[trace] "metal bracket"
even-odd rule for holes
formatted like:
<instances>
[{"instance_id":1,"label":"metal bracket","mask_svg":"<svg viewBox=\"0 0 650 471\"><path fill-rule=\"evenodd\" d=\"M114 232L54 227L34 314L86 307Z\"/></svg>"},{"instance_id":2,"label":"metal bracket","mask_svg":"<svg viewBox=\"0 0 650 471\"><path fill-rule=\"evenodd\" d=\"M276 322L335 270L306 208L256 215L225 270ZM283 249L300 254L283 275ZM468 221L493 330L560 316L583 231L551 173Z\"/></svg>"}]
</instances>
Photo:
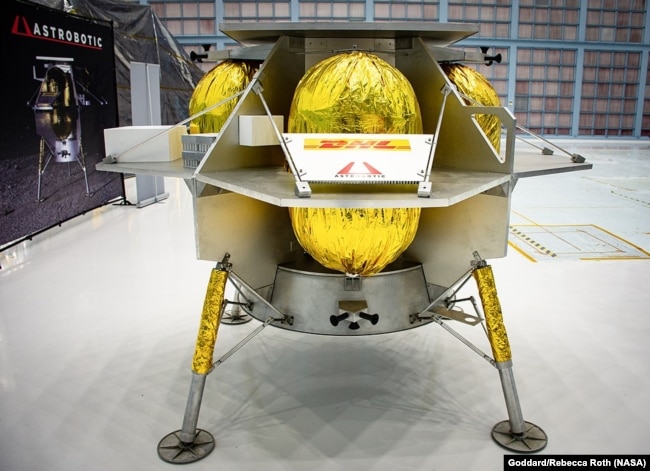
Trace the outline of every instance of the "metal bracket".
<instances>
[{"instance_id":1,"label":"metal bracket","mask_svg":"<svg viewBox=\"0 0 650 471\"><path fill-rule=\"evenodd\" d=\"M344 290L347 291L361 291L361 277L357 276L345 276L344 281Z\"/></svg>"},{"instance_id":2,"label":"metal bracket","mask_svg":"<svg viewBox=\"0 0 650 471\"><path fill-rule=\"evenodd\" d=\"M300 181L296 181L295 183L294 192L296 196L301 197L310 197L312 193L311 187L310 186L308 182Z\"/></svg>"},{"instance_id":3,"label":"metal bracket","mask_svg":"<svg viewBox=\"0 0 650 471\"><path fill-rule=\"evenodd\" d=\"M283 324L285 323L288 325L292 326L294 322L294 316L287 315L283 315L283 317L279 318L273 318L273 321L276 322Z\"/></svg>"},{"instance_id":4,"label":"metal bracket","mask_svg":"<svg viewBox=\"0 0 650 471\"><path fill-rule=\"evenodd\" d=\"M483 322L483 319L479 316L475 316L464 312L464 311L452 309L448 309L442 306L436 306L433 310L436 314L442 317L454 320L465 324L473 326Z\"/></svg>"},{"instance_id":5,"label":"metal bracket","mask_svg":"<svg viewBox=\"0 0 650 471\"><path fill-rule=\"evenodd\" d=\"M229 253L225 253L222 259L222 261L218 262L217 263L215 268L218 270L223 271L230 271L232 267L232 263L229 263L230 255Z\"/></svg>"},{"instance_id":6,"label":"metal bracket","mask_svg":"<svg viewBox=\"0 0 650 471\"><path fill-rule=\"evenodd\" d=\"M312 193L311 188L307 182L302 181L299 170L296 166L294 161L284 139L273 118L273 116L267 103L263 95L263 87L261 81L260 82L262 75L258 72L253 79L255 83L252 85L252 89L259 98L270 121L285 157L290 170L294 177L295 181L295 195L300 198L305 197L310 197Z\"/></svg>"},{"instance_id":7,"label":"metal bracket","mask_svg":"<svg viewBox=\"0 0 650 471\"><path fill-rule=\"evenodd\" d=\"M431 196L432 187L432 183L429 181L422 181L424 182L419 182L418 187L417 193L418 197L422 197L427 198Z\"/></svg>"},{"instance_id":8,"label":"metal bracket","mask_svg":"<svg viewBox=\"0 0 650 471\"><path fill-rule=\"evenodd\" d=\"M474 259L470 262L474 270L479 268L483 268L487 266L487 262L483 259L482 258L478 252L479 251L474 251L473 254Z\"/></svg>"}]
</instances>

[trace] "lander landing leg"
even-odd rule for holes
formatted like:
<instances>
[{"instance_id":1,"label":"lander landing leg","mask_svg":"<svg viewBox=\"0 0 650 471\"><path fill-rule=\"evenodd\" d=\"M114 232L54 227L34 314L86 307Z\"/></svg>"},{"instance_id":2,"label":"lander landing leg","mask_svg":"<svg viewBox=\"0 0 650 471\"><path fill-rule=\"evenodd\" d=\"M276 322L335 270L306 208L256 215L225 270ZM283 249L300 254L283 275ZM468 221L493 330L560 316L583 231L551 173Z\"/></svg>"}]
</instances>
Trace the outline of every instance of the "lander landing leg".
<instances>
[{"instance_id":1,"label":"lander landing leg","mask_svg":"<svg viewBox=\"0 0 650 471\"><path fill-rule=\"evenodd\" d=\"M460 280L451 295L445 299L446 307L441 305L431 306L419 314L411 316L411 321L431 319L492 365L498 370L509 418L496 424L492 430L492 437L497 444L511 451L523 453L532 453L542 450L547 445L548 439L546 433L538 426L524 420L516 388L512 367L512 356L491 267L475 252L471 270ZM447 324L448 318L472 326L485 322L485 328L494 358L491 357ZM475 279L483 308L485 319L481 318L475 298L455 299L455 295L471 277ZM470 300L477 315L469 315L461 310L452 309L454 304ZM434 313L433 318L428 315Z\"/></svg>"},{"instance_id":2,"label":"lander landing leg","mask_svg":"<svg viewBox=\"0 0 650 471\"><path fill-rule=\"evenodd\" d=\"M505 399L509 420L497 423L492 430L492 437L497 444L511 451L529 453L540 451L545 447L548 441L546 433L539 427L529 422L524 421L517 392L512 369L512 356L506 330L503 321L501 309L497 294L495 282L491 267L475 253L475 258L473 275L477 284L484 312L488 336L494 358L494 365L498 370Z\"/></svg>"},{"instance_id":3,"label":"lander landing leg","mask_svg":"<svg viewBox=\"0 0 650 471\"><path fill-rule=\"evenodd\" d=\"M37 202L42 202L45 198L42 197L42 182L45 171L53 156L50 150L46 150L46 146L45 139L41 137L39 151L38 172ZM80 147L78 158L75 159L80 166L83 172L86 191L85 196L88 197L92 196L89 186L85 156L85 155L82 149ZM70 163L72 162L68 162L68 170ZM46 159L46 153L48 154ZM70 169L68 173L70 174Z\"/></svg>"},{"instance_id":4,"label":"lander landing leg","mask_svg":"<svg viewBox=\"0 0 650 471\"><path fill-rule=\"evenodd\" d=\"M451 297L447 299L448 308L431 305L418 315L411 315L411 323L427 319L437 323L486 360L498 370L509 418L496 424L492 430L492 437L497 444L511 451L529 453L540 451L546 446L548 440L545 432L539 427L523 419L512 370L512 357L491 267L475 253L473 265ZM205 383L208 374L258 334L267 326L276 321L293 325L293 318L283 314L261 296L255 297L278 317L271 317L215 362L213 356L219 326L222 322L226 305L230 303L252 310L252 304L241 291L242 287L253 293L252 289L231 271L230 257L227 253L212 271L205 299L192 365L192 378L182 428L165 436L158 444L158 454L161 459L172 464L183 464L195 462L209 455L215 447L215 439L209 432L197 428L199 415ZM494 358L483 352L445 323L443 319L453 318L474 326L482 321L474 299L469 297L477 312L477 317L452 309L449 305L465 300L451 300L472 275L476 281L484 312L486 331ZM330 323L335 324L348 319L350 309L373 324L378 320L376 316L365 314L363 304L340 305L339 310L346 310L345 316L331 316ZM232 303L225 299L225 289L230 276L243 301ZM434 316L426 316L427 311Z\"/></svg>"},{"instance_id":5,"label":"lander landing leg","mask_svg":"<svg viewBox=\"0 0 650 471\"><path fill-rule=\"evenodd\" d=\"M195 462L209 455L215 447L215 439L210 433L197 427L204 388L207 376L215 367L220 365L273 322L292 322L289 318L276 311L280 318L270 317L242 340L217 360L213 362L213 356L218 330L224 316L225 306L230 302L225 299L226 284L230 275L237 281L235 286L238 290L245 283L230 271L232 266L229 262L230 255L226 254L212 271L205 298L192 365L192 377L183 421L182 428L166 435L158 444L158 454L161 459L172 464L183 464ZM251 302L243 302L238 304L252 309Z\"/></svg>"},{"instance_id":6,"label":"lander landing leg","mask_svg":"<svg viewBox=\"0 0 650 471\"><path fill-rule=\"evenodd\" d=\"M195 462L210 454L215 446L215 440L209 432L197 428L200 409L206 378L212 367L212 361L220 320L224 309L225 289L230 269L229 255L226 255L222 261L212 270L205 298L192 365L192 378L182 428L165 436L158 444L158 455L164 461L175 464L181 464Z\"/></svg>"}]
</instances>

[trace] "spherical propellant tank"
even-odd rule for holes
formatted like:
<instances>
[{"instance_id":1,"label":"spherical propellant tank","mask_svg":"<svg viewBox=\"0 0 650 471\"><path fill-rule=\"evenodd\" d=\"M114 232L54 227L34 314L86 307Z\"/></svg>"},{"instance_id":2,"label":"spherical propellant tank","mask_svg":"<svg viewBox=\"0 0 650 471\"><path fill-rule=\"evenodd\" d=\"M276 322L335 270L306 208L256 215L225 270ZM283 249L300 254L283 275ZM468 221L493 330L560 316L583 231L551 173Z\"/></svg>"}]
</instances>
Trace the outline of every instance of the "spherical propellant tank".
<instances>
[{"instance_id":1,"label":"spherical propellant tank","mask_svg":"<svg viewBox=\"0 0 650 471\"><path fill-rule=\"evenodd\" d=\"M233 60L225 60L218 64L205 74L197 84L189 101L189 111L191 116L198 114L204 110L244 90L259 67L259 63L255 61ZM215 133L219 132L237 104L238 99L232 99L192 120L190 124L190 134L205 133Z\"/></svg>"},{"instance_id":2,"label":"spherical propellant tank","mask_svg":"<svg viewBox=\"0 0 650 471\"><path fill-rule=\"evenodd\" d=\"M399 70L372 53L356 51L332 56L320 62L308 70L296 88L288 121L288 132L299 133L403 134L415 134L423 132L419 105L411 84ZM299 208L293 207L289 209L294 232L300 244L311 256L325 267L355 276L369 276L378 273L390 263L396 260L414 239L420 215L420 208Z\"/></svg>"},{"instance_id":3,"label":"spherical propellant tank","mask_svg":"<svg viewBox=\"0 0 650 471\"><path fill-rule=\"evenodd\" d=\"M442 68L449 79L457 88L460 93L466 97L467 104L471 106L477 104L484 106L501 106L499 96L493 86L485 76L472 67L462 64L443 64ZM494 115L482 114L475 117L478 123L496 150L500 151L501 129L501 121Z\"/></svg>"}]
</instances>

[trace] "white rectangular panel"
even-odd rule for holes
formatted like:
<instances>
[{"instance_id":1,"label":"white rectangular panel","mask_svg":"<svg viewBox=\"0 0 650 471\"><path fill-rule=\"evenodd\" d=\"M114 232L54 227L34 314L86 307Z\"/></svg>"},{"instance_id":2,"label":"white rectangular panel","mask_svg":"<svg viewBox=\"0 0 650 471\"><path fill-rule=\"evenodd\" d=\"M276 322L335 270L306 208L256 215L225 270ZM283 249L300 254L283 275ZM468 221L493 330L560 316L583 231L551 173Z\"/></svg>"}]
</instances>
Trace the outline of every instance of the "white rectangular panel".
<instances>
[{"instance_id":1,"label":"white rectangular panel","mask_svg":"<svg viewBox=\"0 0 650 471\"><path fill-rule=\"evenodd\" d=\"M424 180L425 173L433 144L433 134L306 134L288 133L283 135L284 141L302 181L313 182L346 183L416 183Z\"/></svg>"}]
</instances>

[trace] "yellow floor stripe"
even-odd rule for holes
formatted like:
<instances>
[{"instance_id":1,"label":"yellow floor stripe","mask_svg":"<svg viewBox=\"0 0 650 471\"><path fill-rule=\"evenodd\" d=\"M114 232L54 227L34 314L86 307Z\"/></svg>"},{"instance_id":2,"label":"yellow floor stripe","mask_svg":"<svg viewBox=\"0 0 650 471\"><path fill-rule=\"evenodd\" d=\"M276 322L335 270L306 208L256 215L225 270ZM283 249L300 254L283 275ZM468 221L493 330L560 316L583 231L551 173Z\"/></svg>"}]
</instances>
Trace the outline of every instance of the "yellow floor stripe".
<instances>
[{"instance_id":1,"label":"yellow floor stripe","mask_svg":"<svg viewBox=\"0 0 650 471\"><path fill-rule=\"evenodd\" d=\"M512 226L510 226L510 232L527 242L541 252L548 256L553 257L557 257L557 254L554 253L549 249L545 247L531 238L527 236L522 232L516 229Z\"/></svg>"},{"instance_id":2,"label":"yellow floor stripe","mask_svg":"<svg viewBox=\"0 0 650 471\"><path fill-rule=\"evenodd\" d=\"M544 260L565 259L598 261L599 260L633 260L650 259L650 253L637 245L596 225L590 224L558 225L544 225L533 224L520 226L522 230L513 225L509 227L510 233L516 240L520 240L524 245L519 245L513 240L508 240L508 245L533 262L539 261L534 255L539 254ZM561 245L567 234L571 234L575 228L575 233L581 233L611 247L610 255L599 256L599 250L589 250L589 245L578 247L576 252L565 253L561 250L557 252L534 239L525 233L527 228L534 232L542 233L544 237L553 236L548 240L552 245L556 238ZM580 256L582 251L584 256Z\"/></svg>"},{"instance_id":3,"label":"yellow floor stripe","mask_svg":"<svg viewBox=\"0 0 650 471\"><path fill-rule=\"evenodd\" d=\"M530 255L511 241L508 241L508 245L510 246L530 261L537 264L537 260Z\"/></svg>"}]
</instances>

